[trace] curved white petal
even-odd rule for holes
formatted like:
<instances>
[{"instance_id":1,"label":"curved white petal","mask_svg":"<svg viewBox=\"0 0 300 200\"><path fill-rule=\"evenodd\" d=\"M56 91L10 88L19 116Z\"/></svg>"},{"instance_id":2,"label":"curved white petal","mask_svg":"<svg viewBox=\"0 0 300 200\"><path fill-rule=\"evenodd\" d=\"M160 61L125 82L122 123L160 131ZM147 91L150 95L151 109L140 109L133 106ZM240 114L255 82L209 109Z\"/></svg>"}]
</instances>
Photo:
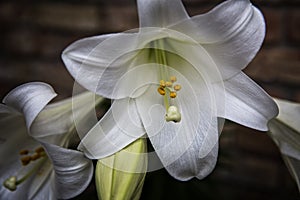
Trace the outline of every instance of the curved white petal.
<instances>
[{"instance_id":1,"label":"curved white petal","mask_svg":"<svg viewBox=\"0 0 300 200\"><path fill-rule=\"evenodd\" d=\"M224 82L225 90L225 113L219 113L218 116L228 119L245 126L259 130L264 131L268 130L267 124L269 120L275 117L278 113L278 107L269 95L260 87L247 76L243 72L239 73L239 74ZM217 83L215 87L218 87Z\"/></svg>"},{"instance_id":2,"label":"curved white petal","mask_svg":"<svg viewBox=\"0 0 300 200\"><path fill-rule=\"evenodd\" d=\"M279 114L276 119L272 119L268 124L269 128L269 135L277 145L279 148L283 158L291 174L294 178L297 184L299 190L300 192L300 128L298 120L300 113L300 104L278 99L274 99L279 107Z\"/></svg>"},{"instance_id":3,"label":"curved white petal","mask_svg":"<svg viewBox=\"0 0 300 200\"><path fill-rule=\"evenodd\" d=\"M189 74L188 69L182 70L183 74L171 68L169 70L170 76L176 75L178 84L181 84L182 88L178 93L176 99L171 101L169 105L174 105L178 107L181 113L181 121L178 123L166 122L165 117L166 110L164 108L164 97L157 93L157 86L150 87L146 93L136 99L139 113L141 117L147 133L152 144L156 152L163 164L168 170L171 175L180 180L187 180L200 174L207 174L201 169L206 170L205 167L195 166L194 163L198 160L208 155L216 144L218 139L218 131L216 113L214 105L213 95L204 81L199 75L189 76L183 76ZM196 77L201 80L193 82Z\"/></svg>"},{"instance_id":4,"label":"curved white petal","mask_svg":"<svg viewBox=\"0 0 300 200\"><path fill-rule=\"evenodd\" d=\"M29 129L32 123L37 116L41 111L56 95L56 94L51 86L47 84L40 82L32 82L30 83L24 84L16 88L9 92L3 100L3 103L17 110L24 115L26 122L27 128Z\"/></svg>"},{"instance_id":5,"label":"curved white petal","mask_svg":"<svg viewBox=\"0 0 300 200\"><path fill-rule=\"evenodd\" d=\"M83 153L75 150L67 149L54 145L46 143L43 143L48 155L52 162L54 167L55 175L55 182L53 183L56 190L56 194L58 198L68 199L74 197L78 195L86 189L90 182L92 178L93 174L93 165L92 161L84 157Z\"/></svg>"},{"instance_id":6,"label":"curved white petal","mask_svg":"<svg viewBox=\"0 0 300 200\"><path fill-rule=\"evenodd\" d=\"M53 165L49 159L47 159L40 168L38 172L34 175L33 174L34 177L31 182L28 191L28 199L38 200L41 199L48 199L53 200L57 199L55 190L51 185L54 180L53 173L54 173L53 169Z\"/></svg>"},{"instance_id":7,"label":"curved white petal","mask_svg":"<svg viewBox=\"0 0 300 200\"><path fill-rule=\"evenodd\" d=\"M300 192L300 160L298 159L294 159L293 157L285 156L287 155L282 155L285 162L291 174L294 178L297 184L299 192Z\"/></svg>"},{"instance_id":8,"label":"curved white petal","mask_svg":"<svg viewBox=\"0 0 300 200\"><path fill-rule=\"evenodd\" d=\"M49 177L47 177L50 181L45 182L41 187L42 188L37 188L39 189L33 196L29 196L28 199L37 200L45 199L50 200L57 200L57 195L56 197L55 189L51 186L52 182L51 181L54 180L54 173L52 169L51 173L52 172ZM30 189L32 190L35 185L32 184Z\"/></svg>"},{"instance_id":9,"label":"curved white petal","mask_svg":"<svg viewBox=\"0 0 300 200\"><path fill-rule=\"evenodd\" d=\"M299 124L297 119L299 119L300 115L300 104L284 100L278 99L274 99L277 104L279 108L279 113L277 117L279 120L292 128L297 131L300 132L300 124Z\"/></svg>"},{"instance_id":10,"label":"curved white petal","mask_svg":"<svg viewBox=\"0 0 300 200\"><path fill-rule=\"evenodd\" d=\"M78 148L83 151L88 158L94 159L98 159L103 158L112 154L120 150L138 138L143 136L146 133L141 123L140 118L136 110L136 106L134 100L126 98L128 99L115 100L112 105L110 109L106 114L86 135L82 140Z\"/></svg>"},{"instance_id":11,"label":"curved white petal","mask_svg":"<svg viewBox=\"0 0 300 200\"><path fill-rule=\"evenodd\" d=\"M79 75L80 67L82 64L88 57L91 51L100 44L100 43L109 38L118 35L116 34L109 34L107 35L103 35L85 38L79 40L75 42L70 45L63 51L62 55L62 59L64 62L67 68L73 77L78 77ZM101 63L101 60L98 61ZM106 64L103 65L106 66Z\"/></svg>"},{"instance_id":12,"label":"curved white petal","mask_svg":"<svg viewBox=\"0 0 300 200\"><path fill-rule=\"evenodd\" d=\"M294 129L286 124L282 121L277 118L271 120L268 125L269 126L269 130L268 135L272 138L279 148L282 154L292 157L296 159L300 160L300 134L299 130L298 132Z\"/></svg>"},{"instance_id":13,"label":"curved white petal","mask_svg":"<svg viewBox=\"0 0 300 200\"><path fill-rule=\"evenodd\" d=\"M186 181L191 179L191 178L195 177L201 180L207 176L212 172L215 167L217 161L218 155L218 142L214 147L205 157L201 158L196 154L193 148L198 148L197 142L194 142L193 144L186 153L181 156L180 158L170 165L166 167L167 171L175 178L182 181Z\"/></svg>"},{"instance_id":14,"label":"curved white petal","mask_svg":"<svg viewBox=\"0 0 300 200\"><path fill-rule=\"evenodd\" d=\"M104 98L96 97L94 93L89 92L85 92L59 102L47 105L40 113L34 122L31 127L31 131L30 133L33 137L41 139L43 137L54 135L60 135L68 132L75 127L74 117L76 117L76 120L81 121L87 116L89 112L93 112L95 115L94 107L95 109L95 103L100 101Z\"/></svg>"},{"instance_id":15,"label":"curved white petal","mask_svg":"<svg viewBox=\"0 0 300 200\"><path fill-rule=\"evenodd\" d=\"M114 98L112 94L115 88L116 80L119 80L127 71L131 66L138 65L135 58L138 54L143 61L145 56L143 53L139 52L138 45L144 45L138 41L144 41L138 37L137 33L121 33L112 35L87 38L78 41L68 47L63 53L62 57L66 66L71 74L76 80L80 84L89 90L107 98ZM126 90L126 85L122 87L124 92ZM116 98L125 98L123 96Z\"/></svg>"},{"instance_id":16,"label":"curved white petal","mask_svg":"<svg viewBox=\"0 0 300 200\"><path fill-rule=\"evenodd\" d=\"M186 34L193 38L202 45L207 51L219 68L224 79L224 80L238 73L242 69L246 67L256 54L261 46L265 35L265 24L263 16L260 11L251 4L249 0L229 0L221 4L206 14L195 16L176 25L168 28L170 28Z\"/></svg>"},{"instance_id":17,"label":"curved white petal","mask_svg":"<svg viewBox=\"0 0 300 200\"><path fill-rule=\"evenodd\" d=\"M188 18L188 14L186 12L181 0L150 0L152 1L146 0L137 0L140 27L165 27L176 22L183 20Z\"/></svg>"}]
</instances>

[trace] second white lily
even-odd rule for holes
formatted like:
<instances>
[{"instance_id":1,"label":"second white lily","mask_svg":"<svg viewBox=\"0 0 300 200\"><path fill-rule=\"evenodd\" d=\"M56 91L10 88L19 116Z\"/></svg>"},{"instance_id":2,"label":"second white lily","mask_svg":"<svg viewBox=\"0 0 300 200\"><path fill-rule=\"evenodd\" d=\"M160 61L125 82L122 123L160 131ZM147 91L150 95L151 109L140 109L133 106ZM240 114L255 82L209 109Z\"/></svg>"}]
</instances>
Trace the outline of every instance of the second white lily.
<instances>
[{"instance_id":1,"label":"second white lily","mask_svg":"<svg viewBox=\"0 0 300 200\"><path fill-rule=\"evenodd\" d=\"M0 138L0 154L1 158L0 165L0 182L4 184L0 189L0 199L59 199L66 199L74 197L84 191L90 182L93 174L93 166L92 161L86 158L81 152L67 148L71 140L74 127L72 102L76 102L74 110L81 113L82 120L91 109L92 111L93 105L86 105L86 99L90 99L93 95L90 93L85 93L63 101L48 105L49 101L56 96L53 90L48 84L37 82L22 85L11 91L3 100L4 104L0 104L0 127L1 131Z\"/></svg>"}]
</instances>

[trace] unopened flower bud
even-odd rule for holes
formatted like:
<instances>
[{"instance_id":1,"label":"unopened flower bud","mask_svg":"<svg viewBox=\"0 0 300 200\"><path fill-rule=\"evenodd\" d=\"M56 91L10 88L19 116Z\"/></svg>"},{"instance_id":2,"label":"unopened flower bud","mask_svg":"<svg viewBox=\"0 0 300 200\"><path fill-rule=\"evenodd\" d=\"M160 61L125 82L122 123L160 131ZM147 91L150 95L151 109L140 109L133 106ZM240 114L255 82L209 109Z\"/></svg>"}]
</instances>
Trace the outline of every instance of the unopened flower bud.
<instances>
[{"instance_id":1,"label":"unopened flower bud","mask_svg":"<svg viewBox=\"0 0 300 200\"><path fill-rule=\"evenodd\" d=\"M110 156L103 159L98 160L95 173L96 185L97 190L99 199L104 200L108 200L112 199L117 200L138 200L141 194L142 189L146 173L147 167L147 144L145 138L140 138L126 147L120 151Z\"/></svg>"}]
</instances>

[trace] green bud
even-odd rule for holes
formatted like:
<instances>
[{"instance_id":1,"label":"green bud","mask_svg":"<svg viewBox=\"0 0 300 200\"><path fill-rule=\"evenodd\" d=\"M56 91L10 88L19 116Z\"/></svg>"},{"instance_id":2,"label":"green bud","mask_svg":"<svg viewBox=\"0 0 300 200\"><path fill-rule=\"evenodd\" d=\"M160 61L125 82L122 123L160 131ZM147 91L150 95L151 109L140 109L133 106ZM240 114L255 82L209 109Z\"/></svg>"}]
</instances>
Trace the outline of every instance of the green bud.
<instances>
[{"instance_id":1,"label":"green bud","mask_svg":"<svg viewBox=\"0 0 300 200\"><path fill-rule=\"evenodd\" d=\"M110 156L103 159L98 160L95 174L96 186L98 194L99 199L104 200L138 200L141 194L147 168L147 143L145 138L140 138L126 147L120 151Z\"/></svg>"}]
</instances>

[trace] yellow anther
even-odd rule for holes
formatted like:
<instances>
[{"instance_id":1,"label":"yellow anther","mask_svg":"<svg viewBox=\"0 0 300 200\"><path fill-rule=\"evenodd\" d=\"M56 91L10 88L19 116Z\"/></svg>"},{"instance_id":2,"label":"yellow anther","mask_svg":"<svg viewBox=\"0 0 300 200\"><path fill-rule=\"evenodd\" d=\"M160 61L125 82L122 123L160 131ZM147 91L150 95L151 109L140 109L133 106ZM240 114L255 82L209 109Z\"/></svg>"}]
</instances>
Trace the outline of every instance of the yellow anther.
<instances>
[{"instance_id":1,"label":"yellow anther","mask_svg":"<svg viewBox=\"0 0 300 200\"><path fill-rule=\"evenodd\" d=\"M4 187L5 187L10 190L13 191L15 191L17 187L17 178L16 176L12 176L8 178L3 182Z\"/></svg>"},{"instance_id":2,"label":"yellow anther","mask_svg":"<svg viewBox=\"0 0 300 200\"><path fill-rule=\"evenodd\" d=\"M33 160L33 161L38 159L42 156L40 154L35 152L35 154L34 152L31 156L31 160Z\"/></svg>"},{"instance_id":3,"label":"yellow anther","mask_svg":"<svg viewBox=\"0 0 300 200\"><path fill-rule=\"evenodd\" d=\"M39 147L35 149L35 152L38 153L44 152L44 148L43 147Z\"/></svg>"},{"instance_id":4,"label":"yellow anther","mask_svg":"<svg viewBox=\"0 0 300 200\"><path fill-rule=\"evenodd\" d=\"M164 95L166 94L165 89L163 87L159 87L157 90L159 94Z\"/></svg>"},{"instance_id":5,"label":"yellow anther","mask_svg":"<svg viewBox=\"0 0 300 200\"><path fill-rule=\"evenodd\" d=\"M173 83L177 81L177 80L176 76L171 76L170 79L171 82Z\"/></svg>"},{"instance_id":6,"label":"yellow anther","mask_svg":"<svg viewBox=\"0 0 300 200\"><path fill-rule=\"evenodd\" d=\"M29 164L31 160L31 156L25 156L20 159L22 163L22 165L26 166L27 165Z\"/></svg>"},{"instance_id":7,"label":"yellow anther","mask_svg":"<svg viewBox=\"0 0 300 200\"><path fill-rule=\"evenodd\" d=\"M22 155L26 155L30 152L28 150L24 149L20 151L19 154Z\"/></svg>"},{"instance_id":8,"label":"yellow anther","mask_svg":"<svg viewBox=\"0 0 300 200\"><path fill-rule=\"evenodd\" d=\"M178 84L174 86L174 90L179 91L181 89L181 85L178 85Z\"/></svg>"},{"instance_id":9,"label":"yellow anther","mask_svg":"<svg viewBox=\"0 0 300 200\"><path fill-rule=\"evenodd\" d=\"M176 98L177 94L175 91L171 91L170 94L171 99L172 98Z\"/></svg>"},{"instance_id":10,"label":"yellow anther","mask_svg":"<svg viewBox=\"0 0 300 200\"><path fill-rule=\"evenodd\" d=\"M165 83L167 87L171 87L172 86L172 82L167 81L166 83Z\"/></svg>"},{"instance_id":11,"label":"yellow anther","mask_svg":"<svg viewBox=\"0 0 300 200\"><path fill-rule=\"evenodd\" d=\"M166 87L165 81L164 80L160 80L160 86L162 87Z\"/></svg>"}]
</instances>

